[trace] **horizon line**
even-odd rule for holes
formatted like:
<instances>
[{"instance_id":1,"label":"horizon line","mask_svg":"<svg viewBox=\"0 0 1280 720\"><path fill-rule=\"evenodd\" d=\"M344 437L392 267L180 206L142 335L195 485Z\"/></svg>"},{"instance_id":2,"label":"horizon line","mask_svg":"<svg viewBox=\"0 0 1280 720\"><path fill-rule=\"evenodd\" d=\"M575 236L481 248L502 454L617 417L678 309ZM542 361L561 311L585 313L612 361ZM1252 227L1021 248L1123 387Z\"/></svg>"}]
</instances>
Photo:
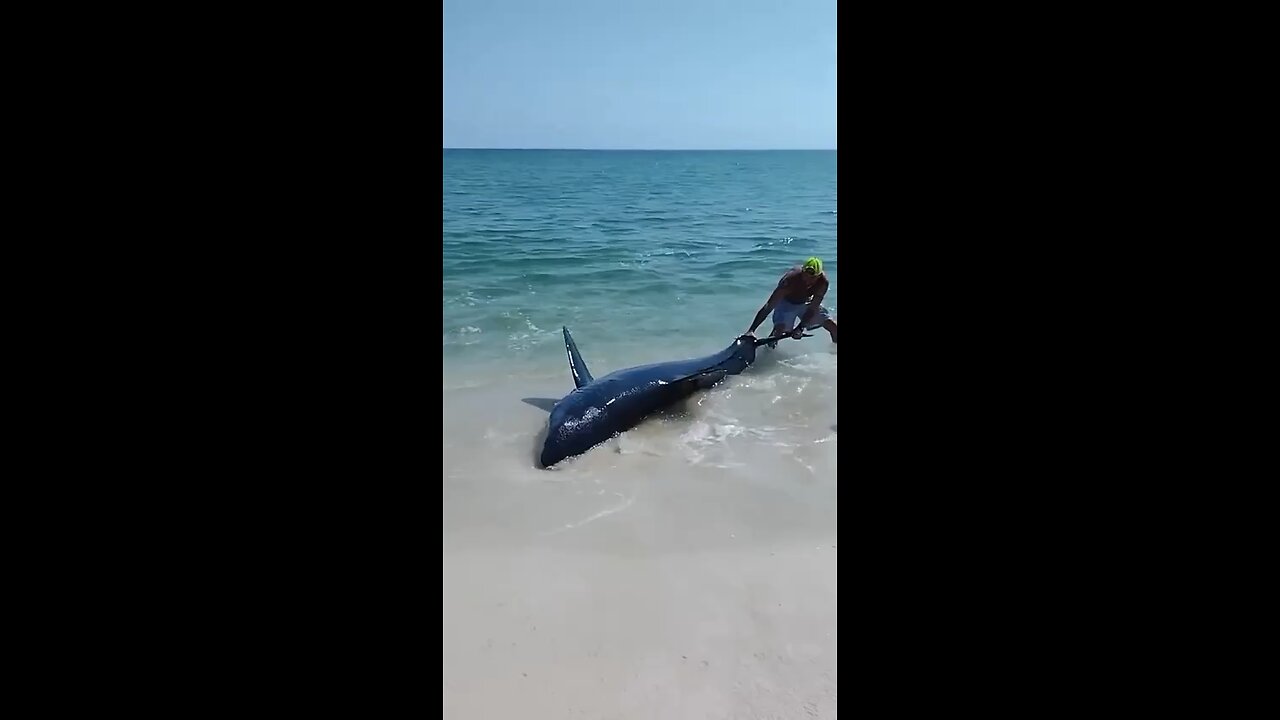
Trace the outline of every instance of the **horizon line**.
<instances>
[{"instance_id":1,"label":"horizon line","mask_svg":"<svg viewBox=\"0 0 1280 720\"><path fill-rule=\"evenodd\" d=\"M807 152L834 152L838 148L571 148L567 147L555 148L521 147L451 147L445 146L442 150L506 150L529 151L582 151L659 152L788 152L796 151Z\"/></svg>"}]
</instances>

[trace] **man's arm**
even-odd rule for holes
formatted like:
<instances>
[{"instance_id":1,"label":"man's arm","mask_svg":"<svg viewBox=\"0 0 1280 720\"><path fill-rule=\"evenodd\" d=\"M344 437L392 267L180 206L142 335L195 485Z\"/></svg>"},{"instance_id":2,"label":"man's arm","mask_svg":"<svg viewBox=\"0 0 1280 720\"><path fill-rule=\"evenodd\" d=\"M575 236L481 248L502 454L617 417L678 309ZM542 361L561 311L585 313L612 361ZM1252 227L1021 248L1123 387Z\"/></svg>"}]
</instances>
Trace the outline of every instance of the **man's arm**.
<instances>
[{"instance_id":1,"label":"man's arm","mask_svg":"<svg viewBox=\"0 0 1280 720\"><path fill-rule=\"evenodd\" d=\"M813 298L807 307L802 317L797 329L802 330L808 327L810 321L819 309L827 291L829 284L824 278L815 289Z\"/></svg>"},{"instance_id":2,"label":"man's arm","mask_svg":"<svg viewBox=\"0 0 1280 720\"><path fill-rule=\"evenodd\" d=\"M755 317L746 334L753 334L754 332L764 320L772 308L776 305L782 294L783 284L781 282L771 294L766 302L761 308Z\"/></svg>"}]
</instances>

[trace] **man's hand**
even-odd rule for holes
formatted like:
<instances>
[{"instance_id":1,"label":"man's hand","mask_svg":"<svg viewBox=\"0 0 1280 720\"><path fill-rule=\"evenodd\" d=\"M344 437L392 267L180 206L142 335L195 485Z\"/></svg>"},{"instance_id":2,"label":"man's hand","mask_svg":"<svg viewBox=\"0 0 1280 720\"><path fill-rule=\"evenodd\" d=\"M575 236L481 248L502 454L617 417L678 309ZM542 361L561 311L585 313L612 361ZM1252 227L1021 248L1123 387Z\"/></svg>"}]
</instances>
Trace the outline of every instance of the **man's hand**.
<instances>
[{"instance_id":1,"label":"man's hand","mask_svg":"<svg viewBox=\"0 0 1280 720\"><path fill-rule=\"evenodd\" d=\"M802 338L804 330L804 325L799 325L790 333L790 337L798 340Z\"/></svg>"}]
</instances>

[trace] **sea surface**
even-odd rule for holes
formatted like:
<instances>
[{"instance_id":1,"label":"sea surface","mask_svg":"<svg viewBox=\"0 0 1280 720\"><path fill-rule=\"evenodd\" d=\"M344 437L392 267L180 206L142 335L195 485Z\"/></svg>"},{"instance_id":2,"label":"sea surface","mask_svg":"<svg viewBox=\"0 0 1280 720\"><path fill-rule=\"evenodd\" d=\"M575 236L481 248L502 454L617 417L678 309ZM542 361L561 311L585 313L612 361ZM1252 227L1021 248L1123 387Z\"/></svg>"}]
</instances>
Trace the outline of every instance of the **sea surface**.
<instances>
[{"instance_id":1,"label":"sea surface","mask_svg":"<svg viewBox=\"0 0 1280 720\"><path fill-rule=\"evenodd\" d=\"M564 361L560 329L567 324L595 376L627 364L631 350L659 347L658 360L713 353L745 330L783 271L812 255L821 257L832 284L824 304L834 312L838 308L839 272L836 249L836 151L702 152L444 150L443 179L443 352L446 374L464 382L476 367L509 369ZM769 332L768 319L757 332Z\"/></svg>"}]
</instances>

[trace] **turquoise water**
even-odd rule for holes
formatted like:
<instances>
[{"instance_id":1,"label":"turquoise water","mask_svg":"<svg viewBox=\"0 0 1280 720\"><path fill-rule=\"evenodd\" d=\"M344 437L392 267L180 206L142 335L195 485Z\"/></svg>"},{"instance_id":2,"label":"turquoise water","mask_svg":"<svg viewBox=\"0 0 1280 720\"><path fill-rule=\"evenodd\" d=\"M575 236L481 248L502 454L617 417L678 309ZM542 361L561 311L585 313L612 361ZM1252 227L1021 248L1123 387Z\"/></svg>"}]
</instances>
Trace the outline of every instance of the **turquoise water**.
<instances>
[{"instance_id":1,"label":"turquoise water","mask_svg":"<svg viewBox=\"0 0 1280 720\"><path fill-rule=\"evenodd\" d=\"M747 327L783 272L812 254L822 258L832 284L824 304L837 316L838 281L835 151L716 152L444 150L443 166L443 353L447 385L483 375L557 372L566 367L559 327L568 324L589 366L598 375L632 364L697 356L719 351ZM789 342L813 350L830 343L824 330L816 338ZM756 333L766 334L771 326L767 318Z\"/></svg>"}]
</instances>

